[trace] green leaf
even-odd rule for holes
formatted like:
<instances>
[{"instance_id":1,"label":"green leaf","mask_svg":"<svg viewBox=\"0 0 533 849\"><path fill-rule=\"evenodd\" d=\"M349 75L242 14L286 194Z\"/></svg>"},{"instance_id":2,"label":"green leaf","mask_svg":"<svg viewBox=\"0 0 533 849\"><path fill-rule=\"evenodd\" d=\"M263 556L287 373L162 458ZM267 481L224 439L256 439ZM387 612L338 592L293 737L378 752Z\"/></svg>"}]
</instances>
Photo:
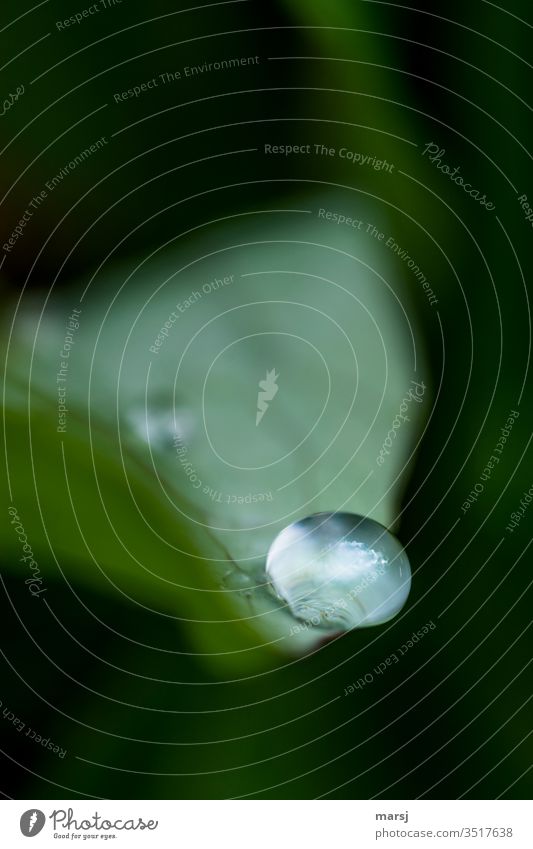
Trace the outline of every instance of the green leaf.
<instances>
[{"instance_id":1,"label":"green leaf","mask_svg":"<svg viewBox=\"0 0 533 849\"><path fill-rule=\"evenodd\" d=\"M317 641L317 632L290 633L294 620L264 583L264 564L270 542L285 525L314 512L343 510L371 516L389 527L396 521L406 470L423 414L423 404L411 403L409 417L394 433L393 445L380 466L377 459L412 380L423 381L423 364L414 355L421 350L390 263L390 253L366 227L375 218L354 193L353 203L333 192L324 196L308 195L280 204L281 211L243 215L207 226L191 240L180 239L152 256L98 272L50 299L44 306L26 300L17 320L8 364L11 388L7 437L13 498L27 522L31 511L36 546L68 569L70 580L91 580L104 591L118 592L162 611L177 611L200 647L243 663L243 656L264 643L290 653L306 650ZM359 229L326 218L321 209L362 221ZM64 433L58 415L58 388L65 392ZM269 398L258 421L258 393Z\"/></svg>"}]
</instances>

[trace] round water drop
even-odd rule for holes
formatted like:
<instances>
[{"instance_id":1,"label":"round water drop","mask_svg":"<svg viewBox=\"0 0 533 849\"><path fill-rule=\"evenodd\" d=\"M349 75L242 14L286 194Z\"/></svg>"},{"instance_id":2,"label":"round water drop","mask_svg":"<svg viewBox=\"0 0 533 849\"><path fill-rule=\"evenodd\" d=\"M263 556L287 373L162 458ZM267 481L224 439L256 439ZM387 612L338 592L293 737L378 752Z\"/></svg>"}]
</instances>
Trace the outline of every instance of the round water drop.
<instances>
[{"instance_id":1,"label":"round water drop","mask_svg":"<svg viewBox=\"0 0 533 849\"><path fill-rule=\"evenodd\" d=\"M137 440L150 445L153 451L170 451L179 447L192 436L196 422L192 412L184 407L178 407L174 408L168 399L156 399L147 403L139 403L131 407L126 414L126 422L131 432Z\"/></svg>"},{"instance_id":2,"label":"round water drop","mask_svg":"<svg viewBox=\"0 0 533 849\"><path fill-rule=\"evenodd\" d=\"M287 526L276 538L269 549L266 568L267 575L277 595L286 602L293 615L308 624L332 631L345 631L355 628L382 624L396 615L406 602L411 587L411 572L407 555L398 540L384 527L371 519L348 513L318 513Z\"/></svg>"}]
</instances>

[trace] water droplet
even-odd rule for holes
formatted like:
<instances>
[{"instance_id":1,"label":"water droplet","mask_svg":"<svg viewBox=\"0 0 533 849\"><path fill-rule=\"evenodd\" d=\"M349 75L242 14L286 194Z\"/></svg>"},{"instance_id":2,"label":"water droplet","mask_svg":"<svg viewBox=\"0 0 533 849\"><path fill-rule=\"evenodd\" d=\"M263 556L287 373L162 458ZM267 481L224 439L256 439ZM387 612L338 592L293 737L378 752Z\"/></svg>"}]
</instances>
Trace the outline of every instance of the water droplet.
<instances>
[{"instance_id":1,"label":"water droplet","mask_svg":"<svg viewBox=\"0 0 533 849\"><path fill-rule=\"evenodd\" d=\"M152 450L171 452L177 443L187 443L194 434L195 420L192 412L184 407L173 408L172 404L166 399L157 399L146 404L140 403L130 408L126 416L126 422L135 438L144 443L149 443Z\"/></svg>"},{"instance_id":2,"label":"water droplet","mask_svg":"<svg viewBox=\"0 0 533 849\"><path fill-rule=\"evenodd\" d=\"M411 571L407 556L399 541L384 527L371 519L348 513L319 513L298 521L288 526L276 537L269 550L266 568L267 575L277 595L287 603L293 615L309 624L332 631L345 631L355 628L382 624L396 615L405 603L411 586Z\"/></svg>"}]
</instances>

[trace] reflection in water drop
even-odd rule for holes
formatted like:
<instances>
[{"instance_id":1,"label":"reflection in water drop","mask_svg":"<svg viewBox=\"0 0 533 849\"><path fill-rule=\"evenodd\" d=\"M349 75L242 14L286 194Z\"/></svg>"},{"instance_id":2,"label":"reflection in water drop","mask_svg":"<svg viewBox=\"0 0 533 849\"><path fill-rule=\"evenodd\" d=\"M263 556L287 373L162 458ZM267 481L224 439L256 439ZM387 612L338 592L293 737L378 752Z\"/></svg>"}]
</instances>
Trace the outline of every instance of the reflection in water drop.
<instances>
[{"instance_id":1,"label":"reflection in water drop","mask_svg":"<svg viewBox=\"0 0 533 849\"><path fill-rule=\"evenodd\" d=\"M266 569L267 576L278 596L286 602L294 616L308 624L332 631L345 631L355 628L382 624L396 615L405 603L411 586L411 572L407 556L399 541L380 524L370 519L349 513L319 513L289 525L276 537L269 550Z\"/></svg>"}]
</instances>

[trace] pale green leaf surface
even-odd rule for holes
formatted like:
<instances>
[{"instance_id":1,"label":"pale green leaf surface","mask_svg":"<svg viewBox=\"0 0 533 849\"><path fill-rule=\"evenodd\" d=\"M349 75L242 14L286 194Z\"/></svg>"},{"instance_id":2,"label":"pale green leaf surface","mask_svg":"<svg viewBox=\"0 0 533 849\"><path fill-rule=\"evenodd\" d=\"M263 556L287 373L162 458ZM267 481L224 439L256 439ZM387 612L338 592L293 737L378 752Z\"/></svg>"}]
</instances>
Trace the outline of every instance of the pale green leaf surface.
<instances>
[{"instance_id":1,"label":"pale green leaf surface","mask_svg":"<svg viewBox=\"0 0 533 849\"><path fill-rule=\"evenodd\" d=\"M395 524L406 476L405 463L418 438L425 405L412 402L383 465L376 464L380 449L413 379L424 381L420 344L386 248L365 232L318 218L319 207L364 219L366 214L331 195L282 205L306 211L249 215L203 228L188 240L184 237L147 260L118 267L113 265L51 297L40 318L41 305L24 298L16 323L7 367L13 418L7 440L15 502L24 489L39 491L48 539L41 539L71 569L73 581L95 575L102 588L117 584L128 596L140 591L155 608L177 610L184 620L225 620L223 642L215 626L191 624L192 631L208 650L232 651L268 642L293 652L307 649L317 638L312 630L288 637L294 620L263 583L264 561L272 538L289 523L314 512L342 510L368 515L390 527ZM67 319L74 308L82 309L67 366L67 433L57 433L56 384ZM258 425L256 419L259 383L274 368L279 388ZM33 472L28 454L26 406L31 349L35 339L30 391ZM12 430L16 427L26 478L17 487ZM66 486L61 443L75 485L72 500L79 516L74 520ZM173 312L175 318L156 353L150 350ZM80 542L79 521L89 546ZM101 566L113 584L98 575ZM91 457L100 457L97 474Z\"/></svg>"}]
</instances>

